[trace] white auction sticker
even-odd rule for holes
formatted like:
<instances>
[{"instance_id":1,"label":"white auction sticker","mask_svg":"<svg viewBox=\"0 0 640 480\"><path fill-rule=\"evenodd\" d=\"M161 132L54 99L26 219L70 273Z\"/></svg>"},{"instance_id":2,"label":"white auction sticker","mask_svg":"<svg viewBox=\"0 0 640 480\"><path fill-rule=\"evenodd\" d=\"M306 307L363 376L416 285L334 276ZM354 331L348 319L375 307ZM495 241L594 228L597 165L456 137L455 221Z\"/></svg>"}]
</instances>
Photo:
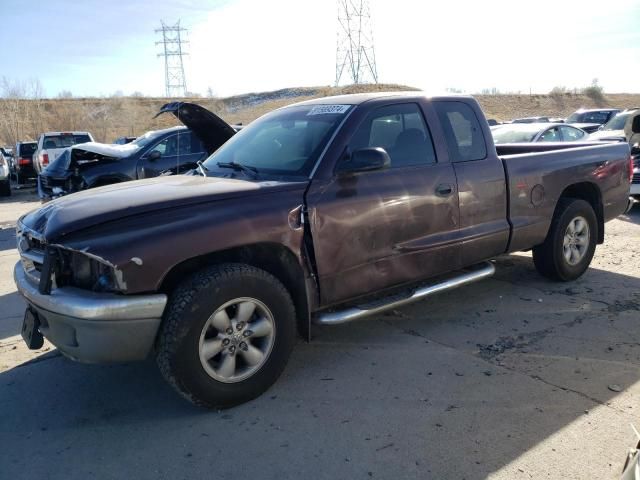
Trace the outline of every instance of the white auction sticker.
<instances>
[{"instance_id":1,"label":"white auction sticker","mask_svg":"<svg viewBox=\"0 0 640 480\"><path fill-rule=\"evenodd\" d=\"M315 115L330 114L343 114L349 109L350 105L319 105L313 107L307 114L307 116Z\"/></svg>"}]
</instances>

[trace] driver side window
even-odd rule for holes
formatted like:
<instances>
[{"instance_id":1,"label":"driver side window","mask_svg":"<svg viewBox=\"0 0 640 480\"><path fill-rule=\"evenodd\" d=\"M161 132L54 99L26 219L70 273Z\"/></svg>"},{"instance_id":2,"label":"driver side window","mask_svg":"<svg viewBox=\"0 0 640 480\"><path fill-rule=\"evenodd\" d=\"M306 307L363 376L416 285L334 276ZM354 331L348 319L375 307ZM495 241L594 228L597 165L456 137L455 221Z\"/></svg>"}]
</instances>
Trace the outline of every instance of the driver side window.
<instances>
[{"instance_id":1,"label":"driver side window","mask_svg":"<svg viewBox=\"0 0 640 480\"><path fill-rule=\"evenodd\" d=\"M160 142L148 152L151 153L157 151L163 156L172 156L177 154L177 135L171 135Z\"/></svg>"},{"instance_id":2,"label":"driver side window","mask_svg":"<svg viewBox=\"0 0 640 480\"><path fill-rule=\"evenodd\" d=\"M436 163L436 158L431 136L424 119L419 106L413 103L385 106L373 111L359 127L350 142L350 152L363 148L380 147L386 150L391 160L391 168Z\"/></svg>"}]
</instances>

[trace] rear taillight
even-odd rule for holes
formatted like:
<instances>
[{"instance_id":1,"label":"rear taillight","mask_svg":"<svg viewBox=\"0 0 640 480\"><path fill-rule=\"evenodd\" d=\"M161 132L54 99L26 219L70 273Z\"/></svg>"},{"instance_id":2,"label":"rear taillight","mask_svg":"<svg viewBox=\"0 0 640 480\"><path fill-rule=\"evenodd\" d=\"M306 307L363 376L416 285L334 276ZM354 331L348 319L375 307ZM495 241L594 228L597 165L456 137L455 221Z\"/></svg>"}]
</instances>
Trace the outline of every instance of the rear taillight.
<instances>
[{"instance_id":1,"label":"rear taillight","mask_svg":"<svg viewBox=\"0 0 640 480\"><path fill-rule=\"evenodd\" d=\"M42 164L44 165L48 165L49 163L49 158L48 153L43 153L42 156Z\"/></svg>"},{"instance_id":2,"label":"rear taillight","mask_svg":"<svg viewBox=\"0 0 640 480\"><path fill-rule=\"evenodd\" d=\"M31 164L31 160L28 158L20 158L18 161L18 165L23 166Z\"/></svg>"}]
</instances>

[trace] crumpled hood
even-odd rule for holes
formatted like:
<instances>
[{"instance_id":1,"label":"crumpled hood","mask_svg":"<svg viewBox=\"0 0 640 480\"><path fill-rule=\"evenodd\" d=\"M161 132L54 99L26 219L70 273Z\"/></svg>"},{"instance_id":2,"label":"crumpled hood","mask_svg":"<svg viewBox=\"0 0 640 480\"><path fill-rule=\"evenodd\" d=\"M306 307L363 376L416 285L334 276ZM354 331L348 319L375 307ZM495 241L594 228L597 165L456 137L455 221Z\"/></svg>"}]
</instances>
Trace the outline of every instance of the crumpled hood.
<instances>
[{"instance_id":1,"label":"crumpled hood","mask_svg":"<svg viewBox=\"0 0 640 480\"><path fill-rule=\"evenodd\" d=\"M19 221L29 229L43 236L47 242L57 241L60 237L86 228L118 219L164 209L198 204L240 197L244 198L278 190L285 190L304 187L307 182L254 182L235 179L178 175L116 184L84 191L57 199L23 216Z\"/></svg>"},{"instance_id":2,"label":"crumpled hood","mask_svg":"<svg viewBox=\"0 0 640 480\"><path fill-rule=\"evenodd\" d=\"M600 141L609 140L615 141L618 140L625 139L625 134L624 130L601 130L590 134L588 140L596 140Z\"/></svg>"},{"instance_id":3,"label":"crumpled hood","mask_svg":"<svg viewBox=\"0 0 640 480\"><path fill-rule=\"evenodd\" d=\"M136 152L140 147L136 144L130 143L122 145L114 144L105 144L94 142L89 142L87 143L79 144L72 146L72 150L80 150L115 158L124 158Z\"/></svg>"}]
</instances>

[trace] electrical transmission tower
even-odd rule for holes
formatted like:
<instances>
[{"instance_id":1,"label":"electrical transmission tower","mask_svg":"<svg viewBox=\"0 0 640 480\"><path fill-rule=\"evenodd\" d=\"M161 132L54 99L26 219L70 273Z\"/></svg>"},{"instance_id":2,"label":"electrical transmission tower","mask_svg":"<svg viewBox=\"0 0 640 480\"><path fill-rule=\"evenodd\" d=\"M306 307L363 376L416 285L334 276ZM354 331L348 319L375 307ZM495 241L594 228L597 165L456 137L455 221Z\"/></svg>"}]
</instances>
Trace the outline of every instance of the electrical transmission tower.
<instances>
[{"instance_id":1,"label":"electrical transmission tower","mask_svg":"<svg viewBox=\"0 0 640 480\"><path fill-rule=\"evenodd\" d=\"M166 96L171 97L186 96L187 92L186 82L183 63L183 56L188 54L182 50L182 46L188 42L182 39L181 33L188 30L181 27L179 21L174 25L168 25L161 21L162 28L154 30L157 33L162 32L162 40L156 42L156 45L163 45L163 52L157 55L165 58L165 80Z\"/></svg>"},{"instance_id":2,"label":"electrical transmission tower","mask_svg":"<svg viewBox=\"0 0 640 480\"><path fill-rule=\"evenodd\" d=\"M378 83L378 77L375 56L369 0L338 0L338 33L336 59L336 87L345 76L352 84L370 83Z\"/></svg>"}]
</instances>

